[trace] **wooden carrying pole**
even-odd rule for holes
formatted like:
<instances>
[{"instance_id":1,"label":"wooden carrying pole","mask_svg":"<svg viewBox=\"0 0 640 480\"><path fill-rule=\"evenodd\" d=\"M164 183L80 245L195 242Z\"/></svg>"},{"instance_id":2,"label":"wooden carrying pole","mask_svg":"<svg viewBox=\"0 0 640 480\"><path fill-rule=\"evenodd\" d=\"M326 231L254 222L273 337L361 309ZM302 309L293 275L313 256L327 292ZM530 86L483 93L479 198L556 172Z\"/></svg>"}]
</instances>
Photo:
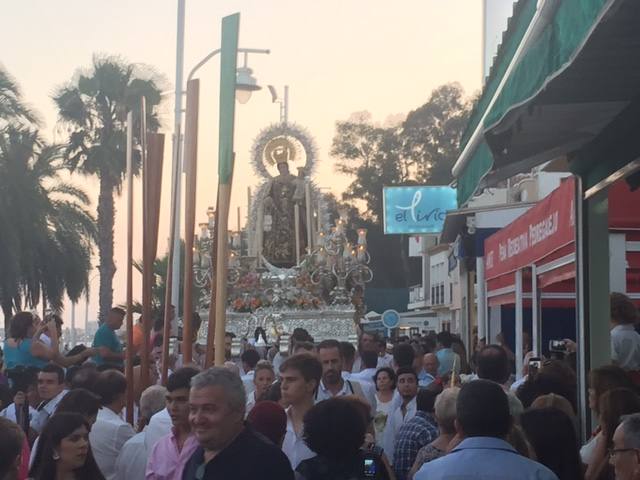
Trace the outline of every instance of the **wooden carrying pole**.
<instances>
[{"instance_id":1,"label":"wooden carrying pole","mask_svg":"<svg viewBox=\"0 0 640 480\"><path fill-rule=\"evenodd\" d=\"M133 164L132 156L133 152L133 112L128 112L127 117L126 161L127 197L127 251L126 274L126 322L127 342L125 354L125 373L127 381L126 410L126 421L133 425L134 392L133 369L133 314L132 310L133 298L133 277L132 273L133 261Z\"/></svg>"},{"instance_id":2,"label":"wooden carrying pole","mask_svg":"<svg viewBox=\"0 0 640 480\"><path fill-rule=\"evenodd\" d=\"M143 158L143 193L144 205L143 214L144 218L143 247L143 338L142 344L144 349L141 354L141 391L149 384L149 373L150 353L149 344L152 321L152 291L155 281L153 268L157 252L159 215L160 209L162 175L164 144L164 134L147 133L148 147Z\"/></svg>"},{"instance_id":3,"label":"wooden carrying pole","mask_svg":"<svg viewBox=\"0 0 640 480\"><path fill-rule=\"evenodd\" d=\"M198 121L199 95L199 80L193 79L187 83L187 100L185 134L184 161L184 167L186 176L185 185L185 235L184 290L183 300L184 304L183 315L183 341L182 345L183 365L189 364L192 360L192 348L193 334L192 330L193 304L193 255L194 241L197 176Z\"/></svg>"}]
</instances>

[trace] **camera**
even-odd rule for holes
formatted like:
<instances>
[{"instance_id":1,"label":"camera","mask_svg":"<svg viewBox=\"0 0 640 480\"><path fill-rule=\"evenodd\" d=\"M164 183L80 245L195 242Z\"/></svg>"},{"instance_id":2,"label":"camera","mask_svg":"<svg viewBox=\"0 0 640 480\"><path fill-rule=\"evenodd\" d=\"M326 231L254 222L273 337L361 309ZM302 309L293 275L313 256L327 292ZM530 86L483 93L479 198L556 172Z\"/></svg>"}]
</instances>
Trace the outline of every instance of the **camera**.
<instances>
[{"instance_id":1,"label":"camera","mask_svg":"<svg viewBox=\"0 0 640 480\"><path fill-rule=\"evenodd\" d=\"M549 343L549 352L565 353L567 352L567 348L566 343L564 340L550 340Z\"/></svg>"},{"instance_id":2,"label":"camera","mask_svg":"<svg viewBox=\"0 0 640 480\"><path fill-rule=\"evenodd\" d=\"M528 368L528 374L529 378L535 378L538 372L542 365L542 360L538 357L532 357L529 359Z\"/></svg>"}]
</instances>

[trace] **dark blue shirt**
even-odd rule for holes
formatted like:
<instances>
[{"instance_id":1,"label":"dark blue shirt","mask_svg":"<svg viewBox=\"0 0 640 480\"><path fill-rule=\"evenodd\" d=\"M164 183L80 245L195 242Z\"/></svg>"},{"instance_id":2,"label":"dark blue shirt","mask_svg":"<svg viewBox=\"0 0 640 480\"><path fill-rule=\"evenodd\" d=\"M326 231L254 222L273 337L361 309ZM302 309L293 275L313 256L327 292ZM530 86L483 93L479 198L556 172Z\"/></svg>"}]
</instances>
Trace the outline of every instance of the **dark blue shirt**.
<instances>
[{"instance_id":1,"label":"dark blue shirt","mask_svg":"<svg viewBox=\"0 0 640 480\"><path fill-rule=\"evenodd\" d=\"M262 479L285 480L294 480L294 474L289 461L282 450L265 438L248 427L243 430L229 445L206 464L204 462L204 448L198 447L185 466L182 478L184 480L252 480Z\"/></svg>"}]
</instances>

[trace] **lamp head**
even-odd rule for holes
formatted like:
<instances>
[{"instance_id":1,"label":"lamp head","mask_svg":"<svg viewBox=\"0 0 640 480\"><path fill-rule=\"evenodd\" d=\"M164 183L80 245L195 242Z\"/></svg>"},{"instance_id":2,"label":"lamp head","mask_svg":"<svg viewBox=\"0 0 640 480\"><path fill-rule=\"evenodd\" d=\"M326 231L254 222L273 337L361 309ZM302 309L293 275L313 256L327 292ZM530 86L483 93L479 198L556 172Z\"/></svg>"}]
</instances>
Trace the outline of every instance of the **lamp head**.
<instances>
[{"instance_id":1,"label":"lamp head","mask_svg":"<svg viewBox=\"0 0 640 480\"><path fill-rule=\"evenodd\" d=\"M259 90L262 88L257 83L256 79L253 75L252 69L248 67L244 66L237 69L236 82L236 98L240 104L244 104L248 102L253 91Z\"/></svg>"}]
</instances>

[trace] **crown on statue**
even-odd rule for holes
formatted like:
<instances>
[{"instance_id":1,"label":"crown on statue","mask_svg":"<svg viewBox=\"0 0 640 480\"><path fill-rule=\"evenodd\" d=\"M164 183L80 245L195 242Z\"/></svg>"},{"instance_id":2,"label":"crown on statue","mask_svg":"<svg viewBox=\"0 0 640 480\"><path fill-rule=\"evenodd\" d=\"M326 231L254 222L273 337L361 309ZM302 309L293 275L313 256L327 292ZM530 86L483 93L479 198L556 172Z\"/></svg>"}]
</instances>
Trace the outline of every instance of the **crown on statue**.
<instances>
[{"instance_id":1,"label":"crown on statue","mask_svg":"<svg viewBox=\"0 0 640 480\"><path fill-rule=\"evenodd\" d=\"M264 156L267 163L271 165L276 165L282 163L286 163L295 161L297 154L297 149L295 144L290 139L283 137L278 137L269 141L265 147L264 152Z\"/></svg>"}]
</instances>

